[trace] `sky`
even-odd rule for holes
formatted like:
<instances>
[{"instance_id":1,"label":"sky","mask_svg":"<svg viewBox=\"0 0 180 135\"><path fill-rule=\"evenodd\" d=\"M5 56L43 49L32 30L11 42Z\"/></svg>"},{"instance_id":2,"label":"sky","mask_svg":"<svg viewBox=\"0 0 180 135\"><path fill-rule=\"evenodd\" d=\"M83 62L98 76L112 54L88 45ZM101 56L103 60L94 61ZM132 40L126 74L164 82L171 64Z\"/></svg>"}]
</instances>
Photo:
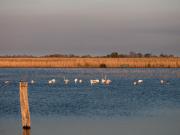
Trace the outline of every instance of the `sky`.
<instances>
[{"instance_id":1,"label":"sky","mask_svg":"<svg viewBox=\"0 0 180 135\"><path fill-rule=\"evenodd\" d=\"M34 55L42 55L58 53L59 54L75 54L82 55L86 54L97 55L104 55L115 51L119 53L126 54L131 51L145 53L159 54L164 53L169 54L180 55L180 0L0 0L0 55L16 55L21 54Z\"/></svg>"}]
</instances>

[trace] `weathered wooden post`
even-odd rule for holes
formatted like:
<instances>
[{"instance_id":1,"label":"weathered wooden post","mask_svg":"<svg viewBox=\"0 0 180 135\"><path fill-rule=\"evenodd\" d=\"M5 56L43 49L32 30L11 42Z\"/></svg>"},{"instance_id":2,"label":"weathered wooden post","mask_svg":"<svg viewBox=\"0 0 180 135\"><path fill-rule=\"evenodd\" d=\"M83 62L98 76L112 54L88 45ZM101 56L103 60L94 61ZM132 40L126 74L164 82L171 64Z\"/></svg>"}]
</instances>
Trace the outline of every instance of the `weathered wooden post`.
<instances>
[{"instance_id":1,"label":"weathered wooden post","mask_svg":"<svg viewBox=\"0 0 180 135\"><path fill-rule=\"evenodd\" d=\"M28 95L28 83L26 82L22 82L22 80L19 84L19 88L20 92L19 91L20 95L20 103L21 113L22 125L23 129L30 129L30 114L29 110Z\"/></svg>"}]
</instances>

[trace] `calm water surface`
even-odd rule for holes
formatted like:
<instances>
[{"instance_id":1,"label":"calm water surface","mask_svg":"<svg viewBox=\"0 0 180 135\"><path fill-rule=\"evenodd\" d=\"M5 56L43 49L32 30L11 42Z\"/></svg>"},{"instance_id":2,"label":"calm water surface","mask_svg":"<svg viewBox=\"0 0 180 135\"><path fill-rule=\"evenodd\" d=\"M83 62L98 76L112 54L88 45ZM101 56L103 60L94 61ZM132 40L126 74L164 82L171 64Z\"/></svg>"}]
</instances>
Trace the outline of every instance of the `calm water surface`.
<instances>
[{"instance_id":1,"label":"calm water surface","mask_svg":"<svg viewBox=\"0 0 180 135\"><path fill-rule=\"evenodd\" d=\"M0 69L0 130L1 134L24 134L21 130L19 99L19 81L24 80L28 81L35 80L36 84L29 84L29 102L32 121L32 126L31 135L40 134L40 135L57 134L108 134L130 134L138 135L145 134L156 134L163 135L167 133L170 134L180 134L178 126L180 122L180 69L50 69ZM89 80L92 79L101 79L103 74L113 81L110 85L99 84L91 86ZM140 85L134 86L133 81L138 79L143 79L144 83ZM56 78L56 83L52 85L48 85L48 80L53 78ZM74 84L74 78L78 78L83 80L82 84ZM63 81L64 76L70 80L69 84L65 85ZM169 81L169 84L165 85L160 84L161 79ZM7 80L11 82L7 84L3 82ZM13 130L8 130L9 125Z\"/></svg>"}]
</instances>

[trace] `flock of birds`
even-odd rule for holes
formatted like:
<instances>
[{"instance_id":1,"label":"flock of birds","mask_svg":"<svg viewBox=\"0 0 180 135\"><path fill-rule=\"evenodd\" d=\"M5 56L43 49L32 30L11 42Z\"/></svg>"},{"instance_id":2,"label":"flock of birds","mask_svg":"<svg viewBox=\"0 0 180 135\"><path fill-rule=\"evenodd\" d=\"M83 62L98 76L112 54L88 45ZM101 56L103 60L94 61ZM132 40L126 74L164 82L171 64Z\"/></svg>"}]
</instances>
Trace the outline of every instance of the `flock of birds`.
<instances>
[{"instance_id":1,"label":"flock of birds","mask_svg":"<svg viewBox=\"0 0 180 135\"><path fill-rule=\"evenodd\" d=\"M105 77L101 79L101 83L104 84L109 85L112 81L110 79L106 79L106 75ZM90 83L92 85L100 83L100 80L98 79L94 79L93 81L91 78ZM56 79L54 78L49 80L48 79L48 84L55 84L56 83ZM75 78L74 81L75 84L79 83L83 83L83 80L81 79ZM65 77L64 75L64 84L69 84L70 80L66 78ZM31 84L35 84L37 82L35 80L31 80L30 82ZM4 81L5 84L9 84L11 82L9 81Z\"/></svg>"},{"instance_id":2,"label":"flock of birds","mask_svg":"<svg viewBox=\"0 0 180 135\"><path fill-rule=\"evenodd\" d=\"M91 80L93 79L89 80L89 81L91 85L99 84L101 82L102 84L109 85L112 81L105 76L100 80L99 79L95 79ZM133 81L133 84L134 86L143 84L144 80L135 80L137 81ZM75 78L74 81L75 84L79 84L78 83L80 84L83 83L83 80L81 79ZM56 83L56 79L52 78L54 79L48 80L47 84L48 83L50 85L54 84ZM66 84L66 85L70 83L70 80L66 78L65 77L64 75L64 84ZM169 84L169 81L164 80L160 80L160 84ZM30 82L31 84L35 84L36 82L35 80L31 80ZM7 80L8 81L4 81L5 84L9 84L11 82Z\"/></svg>"},{"instance_id":3,"label":"flock of birds","mask_svg":"<svg viewBox=\"0 0 180 135\"><path fill-rule=\"evenodd\" d=\"M110 79L106 79L106 75L105 77L101 79L101 82L103 84L109 85L112 81ZM91 85L97 84L100 83L100 80L98 79L96 79L92 80L92 79L89 81ZM75 84L79 83L83 83L83 80L81 79L75 78L74 81ZM54 79L50 79L52 80L48 80L48 84L55 84L56 82L56 80ZM64 84L68 84L70 81L70 80L64 77ZM33 80L31 80L31 84L35 83L35 81Z\"/></svg>"},{"instance_id":4,"label":"flock of birds","mask_svg":"<svg viewBox=\"0 0 180 135\"><path fill-rule=\"evenodd\" d=\"M137 80L133 82L133 85L139 85L143 83L145 81L141 80ZM160 80L160 84L164 85L169 84L169 81L164 80Z\"/></svg>"}]
</instances>

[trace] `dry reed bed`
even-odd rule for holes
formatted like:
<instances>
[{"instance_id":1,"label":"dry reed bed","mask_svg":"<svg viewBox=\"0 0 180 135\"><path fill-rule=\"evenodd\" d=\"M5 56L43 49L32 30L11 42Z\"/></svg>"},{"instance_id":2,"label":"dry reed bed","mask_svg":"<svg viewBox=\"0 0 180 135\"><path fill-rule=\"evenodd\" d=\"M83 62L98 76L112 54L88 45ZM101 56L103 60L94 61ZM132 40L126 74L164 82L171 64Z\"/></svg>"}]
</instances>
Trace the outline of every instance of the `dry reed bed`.
<instances>
[{"instance_id":1,"label":"dry reed bed","mask_svg":"<svg viewBox=\"0 0 180 135\"><path fill-rule=\"evenodd\" d=\"M117 68L121 67L138 68L180 68L180 58L0 58L0 67L3 68L47 68L45 67L52 68L59 68L57 67L66 68L75 68L73 67L82 68L87 68L96 67L94 68L102 67Z\"/></svg>"}]
</instances>

